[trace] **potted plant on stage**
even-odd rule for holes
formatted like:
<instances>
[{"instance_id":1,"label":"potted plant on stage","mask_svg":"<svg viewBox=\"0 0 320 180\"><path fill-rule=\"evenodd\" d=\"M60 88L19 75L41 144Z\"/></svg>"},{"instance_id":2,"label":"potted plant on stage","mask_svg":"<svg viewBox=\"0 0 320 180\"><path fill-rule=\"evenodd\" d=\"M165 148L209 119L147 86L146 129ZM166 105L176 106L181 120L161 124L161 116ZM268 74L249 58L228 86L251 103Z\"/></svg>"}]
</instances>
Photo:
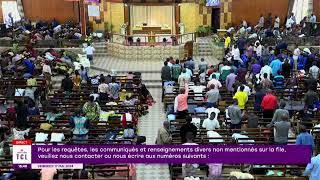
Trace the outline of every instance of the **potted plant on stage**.
<instances>
[{"instance_id":1,"label":"potted plant on stage","mask_svg":"<svg viewBox=\"0 0 320 180\"><path fill-rule=\"evenodd\" d=\"M212 27L206 26L199 26L197 29L196 34L197 32L198 37L204 37L210 35L212 31L211 28Z\"/></svg>"},{"instance_id":2,"label":"potted plant on stage","mask_svg":"<svg viewBox=\"0 0 320 180\"><path fill-rule=\"evenodd\" d=\"M105 26L104 26L106 33L106 39L108 39L108 41L111 37L111 35L113 31L114 25L112 23L106 22L105 21Z\"/></svg>"}]
</instances>

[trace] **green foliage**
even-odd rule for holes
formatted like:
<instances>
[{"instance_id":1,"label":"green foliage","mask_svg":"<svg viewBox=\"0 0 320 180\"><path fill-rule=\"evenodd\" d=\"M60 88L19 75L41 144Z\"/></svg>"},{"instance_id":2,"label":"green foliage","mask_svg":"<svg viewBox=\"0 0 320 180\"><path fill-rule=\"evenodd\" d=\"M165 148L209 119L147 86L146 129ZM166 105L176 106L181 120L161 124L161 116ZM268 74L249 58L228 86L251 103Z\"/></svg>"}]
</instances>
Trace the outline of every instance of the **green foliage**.
<instances>
[{"instance_id":1,"label":"green foliage","mask_svg":"<svg viewBox=\"0 0 320 180\"><path fill-rule=\"evenodd\" d=\"M112 23L106 22L105 21L104 28L106 32L111 33L113 31L114 25Z\"/></svg>"},{"instance_id":2,"label":"green foliage","mask_svg":"<svg viewBox=\"0 0 320 180\"><path fill-rule=\"evenodd\" d=\"M206 0L199 0L199 4L203 4L202 5L206 4Z\"/></svg>"},{"instance_id":3,"label":"green foliage","mask_svg":"<svg viewBox=\"0 0 320 180\"><path fill-rule=\"evenodd\" d=\"M209 26L200 26L198 27L196 32L201 36L205 36L210 34L211 33L212 33L211 27Z\"/></svg>"},{"instance_id":4,"label":"green foliage","mask_svg":"<svg viewBox=\"0 0 320 180\"><path fill-rule=\"evenodd\" d=\"M65 50L64 55L69 57L72 61L73 62L77 60L78 56L77 54L71 51L66 51Z\"/></svg>"},{"instance_id":5,"label":"green foliage","mask_svg":"<svg viewBox=\"0 0 320 180\"><path fill-rule=\"evenodd\" d=\"M9 49L15 54L17 54L21 52L22 50L22 49L19 45L18 43L14 43L12 47Z\"/></svg>"}]
</instances>

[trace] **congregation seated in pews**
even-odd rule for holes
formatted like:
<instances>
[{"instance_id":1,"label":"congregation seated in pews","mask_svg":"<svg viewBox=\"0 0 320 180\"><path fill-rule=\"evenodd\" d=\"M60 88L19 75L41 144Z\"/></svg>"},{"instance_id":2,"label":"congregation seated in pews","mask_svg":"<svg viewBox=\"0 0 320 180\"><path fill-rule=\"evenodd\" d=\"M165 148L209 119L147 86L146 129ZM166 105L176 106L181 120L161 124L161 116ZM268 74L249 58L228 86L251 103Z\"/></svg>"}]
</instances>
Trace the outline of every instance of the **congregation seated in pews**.
<instances>
[{"instance_id":1,"label":"congregation seated in pews","mask_svg":"<svg viewBox=\"0 0 320 180\"><path fill-rule=\"evenodd\" d=\"M320 74L318 61L319 57L308 57L311 53L302 54L298 61L294 61L292 54L288 55L289 50L285 51L276 50L276 54L269 53L269 59L258 57L254 51L251 55L244 51L245 59L238 60L233 58L225 59L217 65L211 67L203 58L196 69L195 61L190 57L184 64L169 57L164 64L161 73L161 78L163 82L162 97L167 116L167 120L159 130L158 136L166 141L157 141L158 144L216 145L235 144L247 144L251 145L260 144L301 144L311 146L316 155L319 151L319 136L317 132L319 121L318 105L319 99L318 79ZM196 177L207 178L218 176L230 177L232 173L225 173L235 171L253 174L249 179L255 178L260 179L268 178L283 179L299 178L304 179L307 171L303 174L304 166L290 165L286 166L278 165L253 165L246 169L242 165L222 164L215 166L215 171L210 168L210 164L188 165L170 164L171 175L173 179L179 179ZM187 137L189 133L189 141Z\"/></svg>"},{"instance_id":2,"label":"congregation seated in pews","mask_svg":"<svg viewBox=\"0 0 320 180\"><path fill-rule=\"evenodd\" d=\"M19 178L21 171L15 171L11 168L12 162L12 147L10 141L15 140L31 139L34 144L145 144L146 138L138 133L137 127L140 117L148 113L148 106L153 104L151 94L141 80L141 73L137 72L119 76L103 75L104 74L90 77L86 74L81 74L77 73L65 76L61 84L61 89L49 92L46 78L37 74L26 79L10 78L5 72L4 76L1 80L0 89L0 110L0 124L1 146L0 150L1 166L1 173L2 177ZM55 178L71 179L75 179L76 175L84 174L87 179L93 178L120 179L135 179L135 166L131 164L102 164L94 165L86 164L83 170L55 170ZM35 180L40 176L44 176L45 171L27 171ZM27 89L32 89L31 93L26 93Z\"/></svg>"}]
</instances>

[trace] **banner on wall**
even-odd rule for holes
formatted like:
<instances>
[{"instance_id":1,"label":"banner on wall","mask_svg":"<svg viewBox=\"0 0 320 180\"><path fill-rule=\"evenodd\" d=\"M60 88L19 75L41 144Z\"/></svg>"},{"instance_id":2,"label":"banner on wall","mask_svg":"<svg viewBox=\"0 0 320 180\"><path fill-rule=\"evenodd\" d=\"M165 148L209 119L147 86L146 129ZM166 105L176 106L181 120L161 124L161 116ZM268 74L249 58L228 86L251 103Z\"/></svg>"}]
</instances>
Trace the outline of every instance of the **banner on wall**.
<instances>
[{"instance_id":1,"label":"banner on wall","mask_svg":"<svg viewBox=\"0 0 320 180\"><path fill-rule=\"evenodd\" d=\"M96 5L88 5L88 16L91 17L100 17L100 7Z\"/></svg>"}]
</instances>

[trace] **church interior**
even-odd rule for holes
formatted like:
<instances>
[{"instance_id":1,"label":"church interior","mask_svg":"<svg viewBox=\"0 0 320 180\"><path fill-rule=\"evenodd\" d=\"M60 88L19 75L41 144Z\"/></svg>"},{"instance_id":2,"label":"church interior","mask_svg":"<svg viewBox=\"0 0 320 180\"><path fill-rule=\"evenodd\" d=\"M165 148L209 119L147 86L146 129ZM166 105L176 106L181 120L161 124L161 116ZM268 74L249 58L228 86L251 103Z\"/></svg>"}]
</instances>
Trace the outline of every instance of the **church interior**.
<instances>
[{"instance_id":1,"label":"church interior","mask_svg":"<svg viewBox=\"0 0 320 180\"><path fill-rule=\"evenodd\" d=\"M286 180L320 180L320 96L320 0L0 0L0 180L100 179L105 180L218 180L227 179ZM33 145L167 145L197 145L202 146L247 145L304 146L312 149L309 163L285 163L279 164L216 162L193 164L147 163L143 164L125 163L88 164L84 162L80 169L56 168L44 169L39 166L31 169L14 169L15 154L14 145L15 141L31 140Z\"/></svg>"}]
</instances>

